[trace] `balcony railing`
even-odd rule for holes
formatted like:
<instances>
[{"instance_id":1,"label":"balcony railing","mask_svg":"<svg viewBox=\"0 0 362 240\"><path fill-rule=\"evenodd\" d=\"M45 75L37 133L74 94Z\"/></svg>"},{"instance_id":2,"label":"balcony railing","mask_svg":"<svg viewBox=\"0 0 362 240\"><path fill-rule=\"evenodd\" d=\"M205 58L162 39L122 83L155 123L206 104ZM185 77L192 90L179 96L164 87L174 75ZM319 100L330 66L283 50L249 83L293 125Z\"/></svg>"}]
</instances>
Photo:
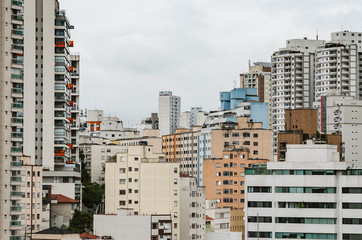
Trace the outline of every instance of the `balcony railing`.
<instances>
[{"instance_id":1,"label":"balcony railing","mask_svg":"<svg viewBox=\"0 0 362 240\"><path fill-rule=\"evenodd\" d=\"M11 191L10 194L11 197L21 197L22 196L22 192L20 191Z\"/></svg>"},{"instance_id":2,"label":"balcony railing","mask_svg":"<svg viewBox=\"0 0 362 240\"><path fill-rule=\"evenodd\" d=\"M12 49L17 50L21 50L22 51L23 50L23 46L17 45L12 44L11 47Z\"/></svg>"},{"instance_id":3,"label":"balcony railing","mask_svg":"<svg viewBox=\"0 0 362 240\"><path fill-rule=\"evenodd\" d=\"M14 79L23 79L22 75L20 74L11 74L11 77Z\"/></svg>"},{"instance_id":4,"label":"balcony railing","mask_svg":"<svg viewBox=\"0 0 362 240\"><path fill-rule=\"evenodd\" d=\"M21 221L10 221L10 226L21 226Z\"/></svg>"},{"instance_id":5,"label":"balcony railing","mask_svg":"<svg viewBox=\"0 0 362 240\"><path fill-rule=\"evenodd\" d=\"M15 212L20 212L22 208L20 207L22 206L11 206L10 209L10 211Z\"/></svg>"},{"instance_id":6,"label":"balcony railing","mask_svg":"<svg viewBox=\"0 0 362 240\"><path fill-rule=\"evenodd\" d=\"M13 59L11 60L12 64L24 65L23 64L23 60L15 59Z\"/></svg>"},{"instance_id":7,"label":"balcony railing","mask_svg":"<svg viewBox=\"0 0 362 240\"><path fill-rule=\"evenodd\" d=\"M23 119L21 118L11 118L11 122L14 123L23 123Z\"/></svg>"},{"instance_id":8,"label":"balcony railing","mask_svg":"<svg viewBox=\"0 0 362 240\"><path fill-rule=\"evenodd\" d=\"M13 93L22 94L23 93L23 89L17 88L12 88L11 91Z\"/></svg>"},{"instance_id":9,"label":"balcony railing","mask_svg":"<svg viewBox=\"0 0 362 240\"><path fill-rule=\"evenodd\" d=\"M10 240L20 240L23 238L20 236L12 235L14 236L10 236Z\"/></svg>"},{"instance_id":10,"label":"balcony railing","mask_svg":"<svg viewBox=\"0 0 362 240\"><path fill-rule=\"evenodd\" d=\"M14 108L23 108L23 104L19 103L11 103L11 107Z\"/></svg>"},{"instance_id":11,"label":"balcony railing","mask_svg":"<svg viewBox=\"0 0 362 240\"><path fill-rule=\"evenodd\" d=\"M11 176L11 181L14 182L21 182L22 180L22 178L18 176Z\"/></svg>"},{"instance_id":12,"label":"balcony railing","mask_svg":"<svg viewBox=\"0 0 362 240\"><path fill-rule=\"evenodd\" d=\"M22 148L20 147L11 147L11 152L20 152L21 153L22 152Z\"/></svg>"},{"instance_id":13,"label":"balcony railing","mask_svg":"<svg viewBox=\"0 0 362 240\"><path fill-rule=\"evenodd\" d=\"M11 137L14 138L22 138L23 137L23 133L15 133L17 132L13 133L15 132L11 133Z\"/></svg>"},{"instance_id":14,"label":"balcony railing","mask_svg":"<svg viewBox=\"0 0 362 240\"><path fill-rule=\"evenodd\" d=\"M22 21L23 20L23 16L19 15L13 15L12 14L11 19L19 21Z\"/></svg>"},{"instance_id":15,"label":"balcony railing","mask_svg":"<svg viewBox=\"0 0 362 240\"><path fill-rule=\"evenodd\" d=\"M11 164L12 167L21 167L22 166L22 162L20 161L12 161Z\"/></svg>"}]
</instances>

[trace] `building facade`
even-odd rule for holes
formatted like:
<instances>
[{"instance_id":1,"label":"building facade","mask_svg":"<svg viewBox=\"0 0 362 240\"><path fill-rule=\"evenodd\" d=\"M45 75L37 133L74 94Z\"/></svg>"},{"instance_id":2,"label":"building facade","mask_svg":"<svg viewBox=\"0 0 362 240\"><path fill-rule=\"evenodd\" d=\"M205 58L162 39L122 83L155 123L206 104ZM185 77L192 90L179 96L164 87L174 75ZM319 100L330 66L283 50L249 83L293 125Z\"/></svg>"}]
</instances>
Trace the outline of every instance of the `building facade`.
<instances>
[{"instance_id":1,"label":"building facade","mask_svg":"<svg viewBox=\"0 0 362 240\"><path fill-rule=\"evenodd\" d=\"M362 212L361 193L361 169L348 169L347 164L339 161L339 155L337 151L337 147L332 145L314 144L310 141L303 145L289 145L285 162L269 162L266 168L257 167L246 169L246 195L247 203L245 208L246 230L248 239L278 239L282 238L293 239L362 239L362 234L360 217Z\"/></svg>"},{"instance_id":2,"label":"building facade","mask_svg":"<svg viewBox=\"0 0 362 240\"><path fill-rule=\"evenodd\" d=\"M23 79L24 49L24 38L23 1L15 1L5 0L0 3L1 26L0 27L0 93L1 98L0 105L0 159L1 157L0 168L1 172L0 179L0 194L1 198L0 211L0 239L19 239L22 234L21 217L22 212L21 207L21 173L17 167L22 165L21 161L23 142L23 105L24 101L23 96L24 83Z\"/></svg>"},{"instance_id":3,"label":"building facade","mask_svg":"<svg viewBox=\"0 0 362 240\"><path fill-rule=\"evenodd\" d=\"M180 114L181 110L181 98L177 96L173 96L171 91L162 91L159 93L158 104L159 104L158 111L160 135L162 136L165 135L172 134L175 132L179 125Z\"/></svg>"}]
</instances>

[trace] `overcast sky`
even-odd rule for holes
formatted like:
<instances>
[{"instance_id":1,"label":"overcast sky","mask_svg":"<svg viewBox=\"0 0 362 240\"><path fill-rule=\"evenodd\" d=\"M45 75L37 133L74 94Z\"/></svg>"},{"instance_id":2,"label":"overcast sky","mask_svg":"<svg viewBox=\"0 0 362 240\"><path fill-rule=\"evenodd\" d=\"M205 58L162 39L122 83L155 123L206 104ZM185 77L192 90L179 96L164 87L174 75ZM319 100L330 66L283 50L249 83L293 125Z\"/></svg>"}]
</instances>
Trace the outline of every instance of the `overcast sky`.
<instances>
[{"instance_id":1,"label":"overcast sky","mask_svg":"<svg viewBox=\"0 0 362 240\"><path fill-rule=\"evenodd\" d=\"M158 110L158 91L163 90L171 90L174 94L182 98L182 111L188 110L193 106L200 106L207 110L216 110L219 106L219 92L239 86L239 74L248 70L248 62L270 61L270 55L277 49L285 46L286 39L307 37L315 39L318 28L319 39L329 40L331 32L345 29L362 32L362 0L356 0L200 0L59 0L62 9L66 9L68 17L75 28L71 33L76 46L73 50L81 53L81 108L94 109L103 109L106 115L119 116L126 126L136 123Z\"/></svg>"}]
</instances>

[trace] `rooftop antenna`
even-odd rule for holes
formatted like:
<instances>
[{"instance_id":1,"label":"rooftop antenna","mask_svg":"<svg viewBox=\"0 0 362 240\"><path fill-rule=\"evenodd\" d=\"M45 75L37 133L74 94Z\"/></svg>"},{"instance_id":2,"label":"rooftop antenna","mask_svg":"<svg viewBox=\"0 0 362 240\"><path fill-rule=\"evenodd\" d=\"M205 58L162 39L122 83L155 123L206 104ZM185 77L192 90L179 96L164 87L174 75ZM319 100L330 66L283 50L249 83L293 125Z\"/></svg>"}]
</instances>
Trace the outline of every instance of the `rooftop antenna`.
<instances>
[{"instance_id":1,"label":"rooftop antenna","mask_svg":"<svg viewBox=\"0 0 362 240\"><path fill-rule=\"evenodd\" d=\"M316 31L316 40L320 40L317 38L319 38L318 33L318 28Z\"/></svg>"},{"instance_id":2,"label":"rooftop antenna","mask_svg":"<svg viewBox=\"0 0 362 240\"><path fill-rule=\"evenodd\" d=\"M249 70L251 67L251 60L250 59L248 60Z\"/></svg>"}]
</instances>

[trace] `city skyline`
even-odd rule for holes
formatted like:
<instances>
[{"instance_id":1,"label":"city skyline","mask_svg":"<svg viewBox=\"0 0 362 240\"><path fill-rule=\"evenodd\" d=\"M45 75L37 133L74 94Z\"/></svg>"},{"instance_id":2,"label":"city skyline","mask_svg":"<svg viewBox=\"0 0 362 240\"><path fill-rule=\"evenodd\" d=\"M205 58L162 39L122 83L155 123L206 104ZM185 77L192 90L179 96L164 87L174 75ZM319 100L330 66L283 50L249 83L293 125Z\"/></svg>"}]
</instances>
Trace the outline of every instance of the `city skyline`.
<instances>
[{"instance_id":1,"label":"city skyline","mask_svg":"<svg viewBox=\"0 0 362 240\"><path fill-rule=\"evenodd\" d=\"M239 74L248 71L248 62L269 61L272 53L285 45L287 39L307 37L314 40L318 29L319 39L330 40L330 33L344 29L355 31L362 31L362 27L354 24L359 21L361 14L361 3L356 1L341 2L337 1L312 1L296 2L292 4L288 1L265 1L247 2L231 1L221 3L216 1L181 2L183 3L154 1L106 1L112 8L103 11L104 2L62 0L61 5L67 12L76 28L72 37L75 41L75 50L82 53L83 79L81 86L81 108L94 109L104 109L107 115L117 116L124 121L125 125L138 123L152 112L157 112L157 100L159 91L168 90L182 98L182 112L194 106L203 107L205 111L218 109L218 93L239 86ZM85 2L88 10L84 11ZM207 86L208 91L202 91Z\"/></svg>"}]
</instances>

